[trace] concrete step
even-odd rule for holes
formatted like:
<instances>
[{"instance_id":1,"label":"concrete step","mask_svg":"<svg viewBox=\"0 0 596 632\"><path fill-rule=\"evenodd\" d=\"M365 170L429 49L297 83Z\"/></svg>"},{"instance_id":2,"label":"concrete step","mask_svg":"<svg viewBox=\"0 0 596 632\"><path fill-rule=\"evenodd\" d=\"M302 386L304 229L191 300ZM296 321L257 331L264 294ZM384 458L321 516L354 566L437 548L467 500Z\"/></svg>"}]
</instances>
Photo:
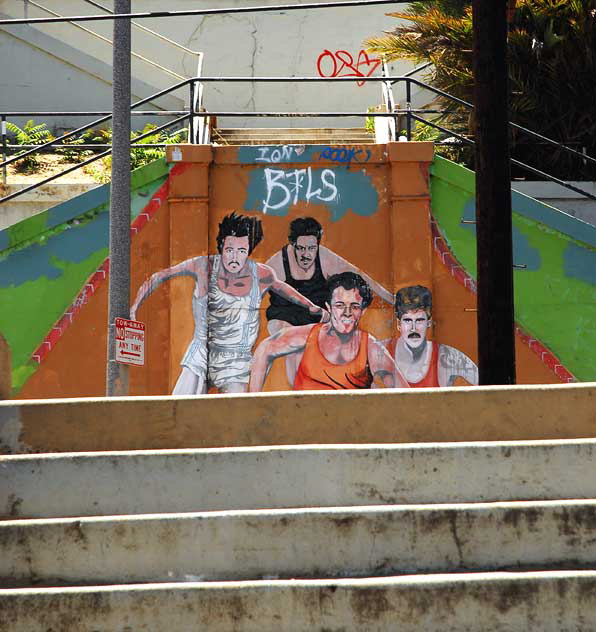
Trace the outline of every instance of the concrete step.
<instances>
[{"instance_id":1,"label":"concrete step","mask_svg":"<svg viewBox=\"0 0 596 632\"><path fill-rule=\"evenodd\" d=\"M212 142L231 145L240 144L258 145L277 144L331 144L335 145L348 144L370 144L375 142L374 135L361 128L218 128L212 132Z\"/></svg>"},{"instance_id":2,"label":"concrete step","mask_svg":"<svg viewBox=\"0 0 596 632\"><path fill-rule=\"evenodd\" d=\"M39 589L0 590L0 621L8 622L4 629L13 632L115 632L145 632L150 631L187 632L191 630L262 632L334 631L401 632L495 631L524 632L531 630L550 632L594 630L596 618L596 571L559 572L487 573L393 577L380 579L294 580L213 583L161 584L58 589L54 588Z\"/></svg>"},{"instance_id":3,"label":"concrete step","mask_svg":"<svg viewBox=\"0 0 596 632\"><path fill-rule=\"evenodd\" d=\"M145 397L33 400L0 402L0 453L7 454L155 449L172 449L323 444L377 444L492 441L571 440L594 437L596 382L563 385L495 386L427 389L392 389L321 392L295 392L251 394L209 395L202 397Z\"/></svg>"},{"instance_id":4,"label":"concrete step","mask_svg":"<svg viewBox=\"0 0 596 632\"><path fill-rule=\"evenodd\" d=\"M373 144L375 140L369 139L337 139L339 140L313 138L298 140L295 137L283 138L276 137L275 139L252 139L231 138L224 141L220 140L212 140L213 143L220 145L233 146L240 145L263 146L270 145L274 146L285 145L298 145L296 144L310 145L333 146Z\"/></svg>"},{"instance_id":5,"label":"concrete step","mask_svg":"<svg viewBox=\"0 0 596 632\"><path fill-rule=\"evenodd\" d=\"M514 500L551 500L561 498L596 498L596 478L594 474L596 439L577 440L375 445L281 446L274 447L25 455L0 456L0 515L12 518L82 516L297 507L317 507L420 503L484 502Z\"/></svg>"},{"instance_id":6,"label":"concrete step","mask_svg":"<svg viewBox=\"0 0 596 632\"><path fill-rule=\"evenodd\" d=\"M575 570L596 568L596 501L563 501L397 506L321 509L263 510L72 519L0 521L0 541L3 553L0 559L0 585L4 587L111 584L200 580L247 580L267 578L315 578L377 576L405 574L513 570Z\"/></svg>"},{"instance_id":7,"label":"concrete step","mask_svg":"<svg viewBox=\"0 0 596 632\"><path fill-rule=\"evenodd\" d=\"M317 127L315 128L217 128L213 131L222 135L266 136L273 136L279 134L283 135L306 136L323 136L370 135L363 127L347 128L327 128Z\"/></svg>"}]
</instances>

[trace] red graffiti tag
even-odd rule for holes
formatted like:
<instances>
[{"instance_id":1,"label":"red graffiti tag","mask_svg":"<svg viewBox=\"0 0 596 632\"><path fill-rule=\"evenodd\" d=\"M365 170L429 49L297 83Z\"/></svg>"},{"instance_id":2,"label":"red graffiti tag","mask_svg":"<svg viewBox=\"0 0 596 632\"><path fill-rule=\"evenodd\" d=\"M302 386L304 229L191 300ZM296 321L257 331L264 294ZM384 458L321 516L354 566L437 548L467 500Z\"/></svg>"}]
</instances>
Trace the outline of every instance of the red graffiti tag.
<instances>
[{"instance_id":1,"label":"red graffiti tag","mask_svg":"<svg viewBox=\"0 0 596 632\"><path fill-rule=\"evenodd\" d=\"M374 57L369 57L365 50L360 50L356 62L353 57L348 51L342 50L332 51L325 49L319 56L317 60L317 68L319 76L331 78L334 77L367 77L371 76L381 63L381 59ZM357 84L360 88L366 82L357 82Z\"/></svg>"}]
</instances>

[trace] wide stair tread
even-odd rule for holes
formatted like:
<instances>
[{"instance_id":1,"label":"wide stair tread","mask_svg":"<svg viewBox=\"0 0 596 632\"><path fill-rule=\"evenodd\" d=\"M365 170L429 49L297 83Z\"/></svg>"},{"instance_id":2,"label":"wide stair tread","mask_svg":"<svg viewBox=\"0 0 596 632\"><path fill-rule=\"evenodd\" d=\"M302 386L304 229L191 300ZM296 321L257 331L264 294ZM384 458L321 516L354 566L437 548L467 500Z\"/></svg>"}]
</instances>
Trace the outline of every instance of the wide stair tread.
<instances>
[{"instance_id":1,"label":"wide stair tread","mask_svg":"<svg viewBox=\"0 0 596 632\"><path fill-rule=\"evenodd\" d=\"M361 128L218 128L212 131L212 142L225 145L231 145L246 144L250 145L285 144L370 144L375 142L374 135Z\"/></svg>"},{"instance_id":2,"label":"wide stair tread","mask_svg":"<svg viewBox=\"0 0 596 632\"><path fill-rule=\"evenodd\" d=\"M596 522L596 481L593 472L596 440L388 445L301 446L0 456L4 484L0 486L0 510L7 518L0 522L0 622L9 621L11 632L38 630L192 630L356 630L592 630L596 615Z\"/></svg>"}]
</instances>

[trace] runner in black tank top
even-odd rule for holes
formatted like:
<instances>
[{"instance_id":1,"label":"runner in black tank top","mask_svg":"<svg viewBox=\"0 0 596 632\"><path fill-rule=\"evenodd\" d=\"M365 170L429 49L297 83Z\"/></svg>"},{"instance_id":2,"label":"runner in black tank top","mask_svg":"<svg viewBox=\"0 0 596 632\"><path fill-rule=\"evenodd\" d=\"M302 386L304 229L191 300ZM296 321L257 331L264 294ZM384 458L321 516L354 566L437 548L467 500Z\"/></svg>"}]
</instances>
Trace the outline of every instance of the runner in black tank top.
<instances>
[{"instance_id":1,"label":"runner in black tank top","mask_svg":"<svg viewBox=\"0 0 596 632\"><path fill-rule=\"evenodd\" d=\"M310 279L296 279L292 277L288 258L287 245L281 251L285 276L285 282L294 288L304 296L320 307L325 307L325 303L328 298L327 282L323 274L318 251L315 260L315 269L313 275ZM277 294L270 292L270 305L266 311L267 320L282 320L292 325L297 326L316 323L320 321L320 316L311 314L308 310L283 298Z\"/></svg>"}]
</instances>

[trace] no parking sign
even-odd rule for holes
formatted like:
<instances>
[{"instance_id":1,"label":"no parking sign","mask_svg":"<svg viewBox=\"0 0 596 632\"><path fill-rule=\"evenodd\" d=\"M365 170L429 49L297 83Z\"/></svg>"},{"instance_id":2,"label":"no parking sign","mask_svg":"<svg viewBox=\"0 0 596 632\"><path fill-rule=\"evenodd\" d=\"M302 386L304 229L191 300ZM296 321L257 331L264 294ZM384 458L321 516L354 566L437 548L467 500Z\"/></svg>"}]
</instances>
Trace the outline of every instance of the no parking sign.
<instances>
[{"instance_id":1,"label":"no parking sign","mask_svg":"<svg viewBox=\"0 0 596 632\"><path fill-rule=\"evenodd\" d=\"M121 318L115 318L115 357L116 361L121 363L140 366L144 366L145 346L145 324L140 322Z\"/></svg>"}]
</instances>

